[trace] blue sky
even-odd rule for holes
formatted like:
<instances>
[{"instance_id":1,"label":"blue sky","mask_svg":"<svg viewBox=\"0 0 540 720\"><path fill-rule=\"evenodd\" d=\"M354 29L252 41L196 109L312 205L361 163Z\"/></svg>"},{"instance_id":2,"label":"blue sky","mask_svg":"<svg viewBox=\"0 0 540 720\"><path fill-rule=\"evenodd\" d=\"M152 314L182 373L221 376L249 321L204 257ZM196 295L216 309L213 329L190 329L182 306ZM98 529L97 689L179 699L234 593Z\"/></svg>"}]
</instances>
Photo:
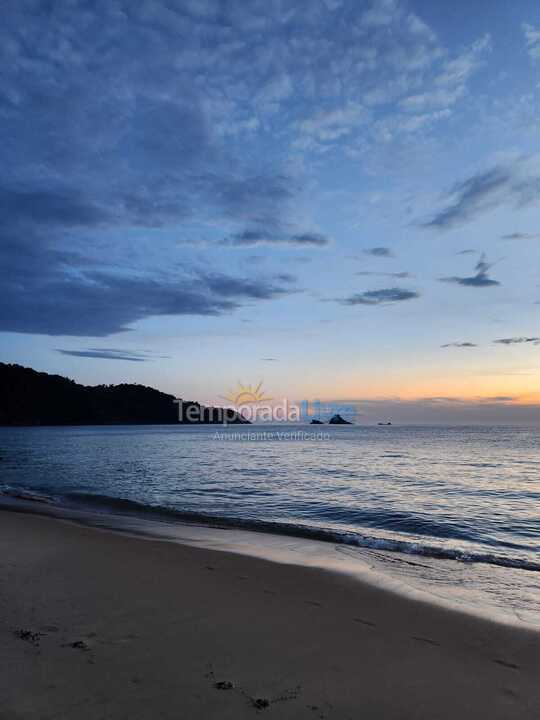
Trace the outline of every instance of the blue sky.
<instances>
[{"instance_id":1,"label":"blue sky","mask_svg":"<svg viewBox=\"0 0 540 720\"><path fill-rule=\"evenodd\" d=\"M1 37L0 124L2 135L0 201L0 347L3 360L71 376L84 383L138 381L184 396L213 402L237 383L263 382L273 396L353 400L368 408L414 421L440 419L535 420L540 402L540 269L540 6L532 1L426 2L324 0L219 2L211 0L16 1L4 3Z\"/></svg>"}]
</instances>

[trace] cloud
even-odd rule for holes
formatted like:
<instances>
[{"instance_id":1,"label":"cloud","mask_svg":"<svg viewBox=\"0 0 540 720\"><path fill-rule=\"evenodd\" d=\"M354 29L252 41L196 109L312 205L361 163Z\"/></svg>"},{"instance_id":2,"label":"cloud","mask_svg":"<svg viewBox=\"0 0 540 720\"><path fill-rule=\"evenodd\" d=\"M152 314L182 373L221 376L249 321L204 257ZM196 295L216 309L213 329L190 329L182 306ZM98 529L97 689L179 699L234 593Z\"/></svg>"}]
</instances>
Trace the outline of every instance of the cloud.
<instances>
[{"instance_id":1,"label":"cloud","mask_svg":"<svg viewBox=\"0 0 540 720\"><path fill-rule=\"evenodd\" d=\"M167 356L158 356L146 351L133 351L110 348L89 348L84 350L77 350L57 349L58 352L64 355L87 358L98 359L118 360L136 362L146 362L158 358L164 358Z\"/></svg>"},{"instance_id":2,"label":"cloud","mask_svg":"<svg viewBox=\"0 0 540 720\"><path fill-rule=\"evenodd\" d=\"M393 253L391 249L387 247L374 247L363 250L363 252L368 255L376 257L393 257Z\"/></svg>"},{"instance_id":3,"label":"cloud","mask_svg":"<svg viewBox=\"0 0 540 720\"><path fill-rule=\"evenodd\" d=\"M441 348L449 348L453 347L458 348L474 348L479 347L475 344L470 342L453 342L441 345Z\"/></svg>"},{"instance_id":4,"label":"cloud","mask_svg":"<svg viewBox=\"0 0 540 720\"><path fill-rule=\"evenodd\" d=\"M500 282L493 279L489 276L489 271L493 264L486 261L486 258L483 252L475 267L476 272L474 275L466 277L453 276L440 278L440 281L445 282L458 284L467 287L477 287L481 288L486 287L497 286L501 284Z\"/></svg>"},{"instance_id":5,"label":"cloud","mask_svg":"<svg viewBox=\"0 0 540 720\"><path fill-rule=\"evenodd\" d=\"M238 309L239 303L200 290L196 285L167 282L150 278L126 278L103 273L93 273L81 278L73 278L48 276L37 280L29 292L21 293L12 290L3 294L3 302L0 308L0 331L58 335L85 336L101 337L127 330L132 323L149 317L167 315L220 315Z\"/></svg>"},{"instance_id":6,"label":"cloud","mask_svg":"<svg viewBox=\"0 0 540 720\"><path fill-rule=\"evenodd\" d=\"M299 125L299 130L302 136L311 138L318 142L334 141L351 134L359 125L365 123L369 118L369 113L360 103L351 103L345 107L326 111L320 111L312 117L302 121Z\"/></svg>"},{"instance_id":7,"label":"cloud","mask_svg":"<svg viewBox=\"0 0 540 720\"><path fill-rule=\"evenodd\" d=\"M477 250L473 249L465 249L460 251L459 251L455 254L460 255L465 255L476 254L477 252Z\"/></svg>"},{"instance_id":8,"label":"cloud","mask_svg":"<svg viewBox=\"0 0 540 720\"><path fill-rule=\"evenodd\" d=\"M395 287L391 288L363 292L365 293L355 294L345 298L336 300L341 304L350 306L363 305L376 305L400 302L420 297L420 293L413 291Z\"/></svg>"},{"instance_id":9,"label":"cloud","mask_svg":"<svg viewBox=\"0 0 540 720\"><path fill-rule=\"evenodd\" d=\"M296 245L305 246L323 246L328 245L330 241L328 237L322 234L310 232L307 232L294 235L289 238L289 242Z\"/></svg>"},{"instance_id":10,"label":"cloud","mask_svg":"<svg viewBox=\"0 0 540 720\"><path fill-rule=\"evenodd\" d=\"M278 273L274 275L274 279L280 282L288 283L292 283L297 281L297 277L290 273L281 272L283 273Z\"/></svg>"},{"instance_id":11,"label":"cloud","mask_svg":"<svg viewBox=\"0 0 540 720\"><path fill-rule=\"evenodd\" d=\"M227 314L241 307L244 301L271 300L292 292L289 281L285 287L275 280L236 277L223 273L199 272L191 270L159 272L147 268L145 272L130 273L79 257L77 253L51 248L41 234L14 238L7 232L0 240L0 291L2 298L0 305L0 331L41 334L102 337L130 329L133 323L150 317L191 315L216 316Z\"/></svg>"},{"instance_id":12,"label":"cloud","mask_svg":"<svg viewBox=\"0 0 540 720\"><path fill-rule=\"evenodd\" d=\"M360 23L364 26L371 29L374 28L384 27L392 24L399 12L398 4L396 0L378 0L372 4L372 7L363 13L360 18Z\"/></svg>"},{"instance_id":13,"label":"cloud","mask_svg":"<svg viewBox=\"0 0 540 720\"><path fill-rule=\"evenodd\" d=\"M474 175L454 185L446 196L448 201L447 205L429 220L421 223L422 227L440 230L448 230L474 220L481 215L502 205L509 204L516 208L531 206L540 203L540 170L537 157L531 156L526 158L520 158L508 164L497 166Z\"/></svg>"},{"instance_id":14,"label":"cloud","mask_svg":"<svg viewBox=\"0 0 540 720\"><path fill-rule=\"evenodd\" d=\"M12 223L30 222L48 226L61 226L69 228L80 226L93 227L103 223L110 219L110 213L94 204L89 200L85 200L82 194L76 190L61 188L56 190L48 189L28 189L2 186L0 190L0 215L3 224L9 220Z\"/></svg>"},{"instance_id":15,"label":"cloud","mask_svg":"<svg viewBox=\"0 0 540 720\"><path fill-rule=\"evenodd\" d=\"M179 247L178 234L204 238L208 229L225 228L236 245L269 243L308 249L328 245L329 237L311 230L312 223L299 222L300 172L292 172L285 156L252 141L270 119L289 103L295 104L298 92L311 109L323 87L330 102L342 93L327 94L338 73L327 61L345 41L349 51L355 53L358 42L352 30L334 28L324 49L319 39L330 12L323 7L311 14L311 3L300 1L287 18L277 5L255 2L242 7L204 2L171 3L161 0L134 5L123 0L114 3L71 1L69 13L58 2L46 7L22 0L4 9L0 31L0 56L3 68L0 117L2 182L0 186L0 331L99 336L126 330L136 321L161 315L219 315L232 312L245 301L281 297L286 291L279 279L243 280L218 271L205 278L173 268L189 267L189 246Z\"/></svg>"},{"instance_id":16,"label":"cloud","mask_svg":"<svg viewBox=\"0 0 540 720\"><path fill-rule=\"evenodd\" d=\"M540 239L540 234L535 234L519 232L515 232L499 236L504 240L531 240Z\"/></svg>"},{"instance_id":17,"label":"cloud","mask_svg":"<svg viewBox=\"0 0 540 720\"><path fill-rule=\"evenodd\" d=\"M527 344L540 345L540 337L511 337L509 338L505 338L494 340L495 344L509 345L522 344Z\"/></svg>"},{"instance_id":18,"label":"cloud","mask_svg":"<svg viewBox=\"0 0 540 720\"><path fill-rule=\"evenodd\" d=\"M326 19L324 31L324 43L297 37L294 42L298 52L316 53L319 57L319 70L303 86L313 98L317 98L316 111L306 112L294 124L297 134L292 147L301 152L327 153L332 147L340 147L348 153L365 155L370 150L400 139L416 133L423 139L431 127L448 118L460 100L465 99L470 78L483 65L483 57L490 49L490 36L484 36L457 55L450 54L441 44L434 30L414 13L407 12L405 3L394 0L380 0L365 7L365 3L348 3L341 15L342 23L336 22L336 18ZM322 63L326 63L324 84L320 82ZM310 7L310 17L316 15ZM301 65L306 61L302 55Z\"/></svg>"},{"instance_id":19,"label":"cloud","mask_svg":"<svg viewBox=\"0 0 540 720\"><path fill-rule=\"evenodd\" d=\"M262 359L261 357L261 361L268 362L278 362L278 359L273 357L263 357Z\"/></svg>"},{"instance_id":20,"label":"cloud","mask_svg":"<svg viewBox=\"0 0 540 720\"><path fill-rule=\"evenodd\" d=\"M430 220L422 224L425 228L449 229L473 219L478 215L497 204L501 192L509 188L511 175L505 168L494 168L483 173L474 176L454 186L449 195L456 199L444 209L439 212Z\"/></svg>"},{"instance_id":21,"label":"cloud","mask_svg":"<svg viewBox=\"0 0 540 720\"><path fill-rule=\"evenodd\" d=\"M241 278L232 277L227 275L215 273L204 276L201 279L214 294L221 298L268 300L280 297L291 292L291 290L261 279ZM292 279L288 278L285 282L290 283Z\"/></svg>"},{"instance_id":22,"label":"cloud","mask_svg":"<svg viewBox=\"0 0 540 720\"><path fill-rule=\"evenodd\" d=\"M251 247L263 244L308 247L324 247L330 243L329 238L325 235L313 232L307 232L290 235L279 234L278 231L270 232L260 229L247 229L226 238L222 241L222 245L227 245L239 247Z\"/></svg>"},{"instance_id":23,"label":"cloud","mask_svg":"<svg viewBox=\"0 0 540 720\"><path fill-rule=\"evenodd\" d=\"M523 23L522 28L525 38L528 53L531 60L536 61L540 60L540 29L537 29L533 26L527 23Z\"/></svg>"},{"instance_id":24,"label":"cloud","mask_svg":"<svg viewBox=\"0 0 540 720\"><path fill-rule=\"evenodd\" d=\"M444 65L442 71L437 77L435 81L435 85L441 88L460 88L469 79L471 75L478 67L481 61L480 59L483 53L491 49L491 38L488 33L474 42L468 49L458 56L447 60Z\"/></svg>"},{"instance_id":25,"label":"cloud","mask_svg":"<svg viewBox=\"0 0 540 720\"><path fill-rule=\"evenodd\" d=\"M412 274L408 272L402 271L404 272L397 272L393 273L389 272L360 271L355 273L358 276L375 276L390 277L400 279L412 278Z\"/></svg>"}]
</instances>

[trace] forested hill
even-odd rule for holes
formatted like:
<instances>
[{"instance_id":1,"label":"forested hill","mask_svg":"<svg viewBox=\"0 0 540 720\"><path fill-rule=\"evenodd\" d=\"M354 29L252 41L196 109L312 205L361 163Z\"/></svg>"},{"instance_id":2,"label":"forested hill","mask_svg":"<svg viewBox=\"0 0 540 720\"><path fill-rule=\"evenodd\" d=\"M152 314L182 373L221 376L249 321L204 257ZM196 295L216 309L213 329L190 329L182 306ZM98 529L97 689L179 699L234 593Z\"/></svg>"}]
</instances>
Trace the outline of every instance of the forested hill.
<instances>
[{"instance_id":1,"label":"forested hill","mask_svg":"<svg viewBox=\"0 0 540 720\"><path fill-rule=\"evenodd\" d=\"M230 423L243 423L248 422L232 409L209 408L192 401L181 401L180 407L173 396L139 384L85 386L58 375L52 375L14 364L0 363L0 425L73 425L96 424L177 424L182 417L182 424L208 424L226 421Z\"/></svg>"}]
</instances>

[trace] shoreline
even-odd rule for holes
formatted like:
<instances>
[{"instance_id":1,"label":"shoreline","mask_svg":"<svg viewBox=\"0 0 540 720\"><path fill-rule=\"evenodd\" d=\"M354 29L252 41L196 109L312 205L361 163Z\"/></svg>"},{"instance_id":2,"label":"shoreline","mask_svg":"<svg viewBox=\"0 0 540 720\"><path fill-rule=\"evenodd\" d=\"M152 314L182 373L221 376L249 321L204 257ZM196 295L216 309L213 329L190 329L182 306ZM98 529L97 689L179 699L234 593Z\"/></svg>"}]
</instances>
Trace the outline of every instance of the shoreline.
<instances>
[{"instance_id":1,"label":"shoreline","mask_svg":"<svg viewBox=\"0 0 540 720\"><path fill-rule=\"evenodd\" d=\"M310 533L295 534L282 530L277 532L268 527L256 528L216 520L209 524L205 518L188 520L169 513L151 513L147 516L131 512L118 513L85 505L66 505L26 493L0 494L0 512L13 512L48 517L72 524L141 539L167 542L260 559L280 564L317 568L321 571L342 574L359 581L405 597L495 622L540 632L540 616L536 602L532 610L489 601L489 591L478 592L477 584L483 574L491 580L498 573L499 582L507 584L512 579L507 575L517 569L480 562L463 562L457 558L427 556L394 549L353 545L328 537L315 537ZM422 575L414 577L413 568L430 568L435 582L433 587ZM518 568L519 574L530 573L536 581L536 570ZM449 576L449 581L441 585L441 577ZM132 501L121 501L131 505Z\"/></svg>"},{"instance_id":2,"label":"shoreline","mask_svg":"<svg viewBox=\"0 0 540 720\"><path fill-rule=\"evenodd\" d=\"M0 545L3 568L1 591L2 665L7 669L0 679L3 718L149 718L248 718L264 712L270 717L335 719L348 717L419 718L536 718L540 710L540 632L502 624L402 595L339 572L286 564L229 552L101 530L41 515L0 510Z\"/></svg>"}]
</instances>

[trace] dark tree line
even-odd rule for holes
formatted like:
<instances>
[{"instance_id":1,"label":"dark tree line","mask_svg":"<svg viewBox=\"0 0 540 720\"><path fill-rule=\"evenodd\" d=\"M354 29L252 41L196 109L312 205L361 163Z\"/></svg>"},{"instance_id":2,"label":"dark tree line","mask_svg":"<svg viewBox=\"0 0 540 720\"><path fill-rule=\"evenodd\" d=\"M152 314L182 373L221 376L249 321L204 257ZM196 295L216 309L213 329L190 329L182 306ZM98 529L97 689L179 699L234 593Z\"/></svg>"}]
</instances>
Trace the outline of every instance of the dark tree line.
<instances>
[{"instance_id":1,"label":"dark tree line","mask_svg":"<svg viewBox=\"0 0 540 720\"><path fill-rule=\"evenodd\" d=\"M0 363L0 425L56 425L101 424L183 424L239 423L248 422L232 409L205 407L193 401L176 401L173 396L139 384L85 386L63 377L40 372L14 364Z\"/></svg>"}]
</instances>

